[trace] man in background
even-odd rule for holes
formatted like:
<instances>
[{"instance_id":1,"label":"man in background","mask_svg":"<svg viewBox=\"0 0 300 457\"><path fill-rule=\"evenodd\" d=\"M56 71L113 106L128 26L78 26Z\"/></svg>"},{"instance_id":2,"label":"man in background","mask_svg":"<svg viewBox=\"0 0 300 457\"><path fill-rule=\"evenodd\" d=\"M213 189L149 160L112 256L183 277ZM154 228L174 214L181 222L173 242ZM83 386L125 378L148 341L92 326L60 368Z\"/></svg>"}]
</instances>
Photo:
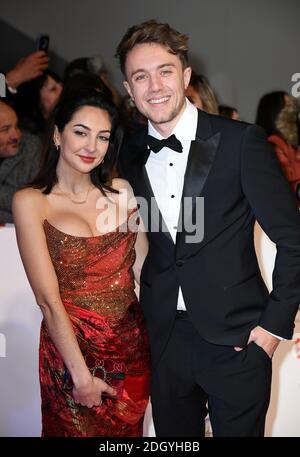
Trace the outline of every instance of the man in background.
<instances>
[{"instance_id":1,"label":"man in background","mask_svg":"<svg viewBox=\"0 0 300 457\"><path fill-rule=\"evenodd\" d=\"M26 132L21 132L18 127L18 119L16 113L13 108L1 100L0 103L0 224L10 223L13 222L11 208L12 199L15 192L32 179L38 171L41 145L39 140L34 136Z\"/></svg>"}]
</instances>

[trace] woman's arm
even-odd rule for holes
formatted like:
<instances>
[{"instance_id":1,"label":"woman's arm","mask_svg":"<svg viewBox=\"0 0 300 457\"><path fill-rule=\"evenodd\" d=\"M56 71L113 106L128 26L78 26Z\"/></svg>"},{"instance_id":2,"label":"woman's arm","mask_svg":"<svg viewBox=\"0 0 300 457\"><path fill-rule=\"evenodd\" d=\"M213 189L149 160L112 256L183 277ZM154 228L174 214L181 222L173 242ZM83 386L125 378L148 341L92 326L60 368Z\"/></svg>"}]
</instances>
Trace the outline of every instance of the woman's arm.
<instances>
[{"instance_id":1,"label":"woman's arm","mask_svg":"<svg viewBox=\"0 0 300 457\"><path fill-rule=\"evenodd\" d=\"M58 282L48 249L43 226L44 215L43 210L45 196L35 189L25 189L16 193L13 200L13 214L15 223L18 246L27 276L36 298L37 303L41 308L50 337L60 354L71 375L74 384L73 395L76 402L89 407L96 406L101 403L101 393L105 392L110 395L115 395L115 390L98 378L93 378L87 367L77 341L71 322L60 297Z\"/></svg>"},{"instance_id":2,"label":"woman's arm","mask_svg":"<svg viewBox=\"0 0 300 457\"><path fill-rule=\"evenodd\" d=\"M139 285L140 283L140 278L142 267L143 265L148 252L148 240L143 226L142 221L141 221L137 235L135 246L136 258L135 262L133 266L134 277L137 284Z\"/></svg>"},{"instance_id":3,"label":"woman's arm","mask_svg":"<svg viewBox=\"0 0 300 457\"><path fill-rule=\"evenodd\" d=\"M140 273L148 251L148 241L146 233L143 222L140 217L140 222L138 227L137 236L135 244L136 259L133 268L134 278L138 286L140 283ZM138 205L131 186L128 181L116 177L113 181L114 188L118 189L120 193L117 198L119 202L119 211L129 213L135 208L137 208ZM124 194L127 198L121 198ZM126 206L124 209L124 203ZM136 225L134 228L136 229Z\"/></svg>"}]
</instances>

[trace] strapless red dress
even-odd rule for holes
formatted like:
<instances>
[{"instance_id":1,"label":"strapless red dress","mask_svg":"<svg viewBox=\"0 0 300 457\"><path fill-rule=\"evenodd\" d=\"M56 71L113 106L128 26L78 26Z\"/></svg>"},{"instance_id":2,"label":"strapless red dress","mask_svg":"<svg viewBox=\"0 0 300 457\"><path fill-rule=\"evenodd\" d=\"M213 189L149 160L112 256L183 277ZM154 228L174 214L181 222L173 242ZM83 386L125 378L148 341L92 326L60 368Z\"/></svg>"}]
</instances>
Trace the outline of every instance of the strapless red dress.
<instances>
[{"instance_id":1,"label":"strapless red dress","mask_svg":"<svg viewBox=\"0 0 300 457\"><path fill-rule=\"evenodd\" d=\"M127 222L119 227L117 231L97 236L85 237L74 236L62 232L45 220L44 226L49 252L58 278L61 298L70 318L80 347L87 364L93 375L100 377L117 389L117 398L105 397L101 406L90 408L75 404L72 394L72 384L70 376L59 353L50 338L44 322L42 322L40 344L40 380L42 404L42 436L91 437L111 436L130 437L142 435L143 419L149 396L149 346L143 317L134 290L134 281L132 268L135 258L134 246L137 234L127 229L130 217Z\"/></svg>"}]
</instances>

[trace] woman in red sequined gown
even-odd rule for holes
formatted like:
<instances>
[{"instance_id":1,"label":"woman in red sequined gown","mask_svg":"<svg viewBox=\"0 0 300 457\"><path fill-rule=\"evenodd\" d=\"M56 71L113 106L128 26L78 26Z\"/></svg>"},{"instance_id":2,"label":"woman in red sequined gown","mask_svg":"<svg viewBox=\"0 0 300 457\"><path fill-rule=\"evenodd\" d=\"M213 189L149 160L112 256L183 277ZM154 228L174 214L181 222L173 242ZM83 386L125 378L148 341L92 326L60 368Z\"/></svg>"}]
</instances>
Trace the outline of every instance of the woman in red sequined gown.
<instances>
[{"instance_id":1,"label":"woman in red sequined gown","mask_svg":"<svg viewBox=\"0 0 300 457\"><path fill-rule=\"evenodd\" d=\"M138 229L138 219L131 189L126 181L112 178L118 139L115 111L99 92L88 88L64 94L56 110L54 137L55 149L51 150L39 175L29 187L18 192L14 197L13 210L19 248L28 277L44 317L41 328L40 349L40 379L42 403L43 436L87 437L98 436L141 436L144 416L149 394L149 359L148 342L143 318L134 290L134 279L138 280L139 273L147 250L146 234Z\"/></svg>"}]
</instances>

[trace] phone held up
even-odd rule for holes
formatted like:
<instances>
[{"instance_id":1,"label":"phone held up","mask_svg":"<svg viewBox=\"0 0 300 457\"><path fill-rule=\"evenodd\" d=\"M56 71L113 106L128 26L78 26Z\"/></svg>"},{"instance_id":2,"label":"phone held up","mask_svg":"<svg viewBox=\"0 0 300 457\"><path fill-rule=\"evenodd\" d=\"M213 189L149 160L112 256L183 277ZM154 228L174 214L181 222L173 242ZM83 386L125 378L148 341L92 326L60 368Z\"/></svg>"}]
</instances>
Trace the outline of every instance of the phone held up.
<instances>
[{"instance_id":1,"label":"phone held up","mask_svg":"<svg viewBox=\"0 0 300 457\"><path fill-rule=\"evenodd\" d=\"M47 53L49 49L49 45L50 39L49 35L44 34L42 34L38 36L37 41L37 51L43 51Z\"/></svg>"}]
</instances>

